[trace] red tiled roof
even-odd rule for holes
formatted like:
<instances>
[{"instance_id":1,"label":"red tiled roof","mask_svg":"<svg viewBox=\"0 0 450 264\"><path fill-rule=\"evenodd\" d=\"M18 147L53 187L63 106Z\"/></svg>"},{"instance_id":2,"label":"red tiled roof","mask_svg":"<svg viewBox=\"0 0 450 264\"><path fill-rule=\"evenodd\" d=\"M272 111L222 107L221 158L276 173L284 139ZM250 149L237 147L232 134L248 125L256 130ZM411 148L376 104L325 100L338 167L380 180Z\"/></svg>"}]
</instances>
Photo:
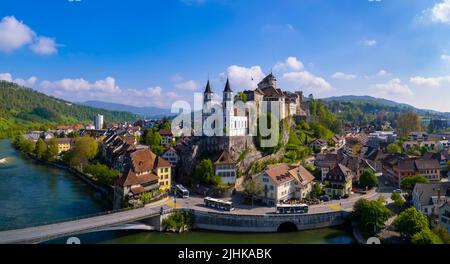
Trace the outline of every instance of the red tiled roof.
<instances>
[{"instance_id":1,"label":"red tiled roof","mask_svg":"<svg viewBox=\"0 0 450 264\"><path fill-rule=\"evenodd\" d=\"M290 167L286 164L278 164L276 165L269 165L267 170L264 172L270 177L271 177L274 182L278 185L282 184L295 178L289 173Z\"/></svg>"},{"instance_id":2,"label":"red tiled roof","mask_svg":"<svg viewBox=\"0 0 450 264\"><path fill-rule=\"evenodd\" d=\"M173 136L173 134L171 130L169 129L160 129L159 132L160 135L163 136Z\"/></svg>"}]
</instances>

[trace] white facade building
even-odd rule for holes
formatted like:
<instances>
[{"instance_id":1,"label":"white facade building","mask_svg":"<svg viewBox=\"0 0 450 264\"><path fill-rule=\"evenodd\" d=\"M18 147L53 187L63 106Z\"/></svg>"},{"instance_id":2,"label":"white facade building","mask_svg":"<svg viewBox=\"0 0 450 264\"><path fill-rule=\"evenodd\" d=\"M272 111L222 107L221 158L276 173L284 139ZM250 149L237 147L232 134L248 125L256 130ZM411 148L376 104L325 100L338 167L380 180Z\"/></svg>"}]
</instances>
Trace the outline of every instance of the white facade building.
<instances>
[{"instance_id":1,"label":"white facade building","mask_svg":"<svg viewBox=\"0 0 450 264\"><path fill-rule=\"evenodd\" d=\"M104 123L104 116L99 114L97 114L94 119L94 126L96 130L100 130L103 129Z\"/></svg>"}]
</instances>

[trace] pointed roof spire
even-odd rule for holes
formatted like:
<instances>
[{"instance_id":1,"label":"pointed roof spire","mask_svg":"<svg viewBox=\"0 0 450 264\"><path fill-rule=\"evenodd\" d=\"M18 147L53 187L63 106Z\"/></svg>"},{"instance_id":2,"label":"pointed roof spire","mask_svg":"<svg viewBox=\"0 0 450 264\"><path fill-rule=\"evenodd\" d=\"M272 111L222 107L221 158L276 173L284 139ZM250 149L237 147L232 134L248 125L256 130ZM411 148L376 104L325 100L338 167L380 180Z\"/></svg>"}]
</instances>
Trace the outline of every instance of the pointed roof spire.
<instances>
[{"instance_id":1,"label":"pointed roof spire","mask_svg":"<svg viewBox=\"0 0 450 264\"><path fill-rule=\"evenodd\" d=\"M209 79L208 78L207 86L206 84L205 92L203 93L212 93L212 92Z\"/></svg>"},{"instance_id":2,"label":"pointed roof spire","mask_svg":"<svg viewBox=\"0 0 450 264\"><path fill-rule=\"evenodd\" d=\"M229 81L229 78L227 78L227 81L225 87L224 92L232 92Z\"/></svg>"}]
</instances>

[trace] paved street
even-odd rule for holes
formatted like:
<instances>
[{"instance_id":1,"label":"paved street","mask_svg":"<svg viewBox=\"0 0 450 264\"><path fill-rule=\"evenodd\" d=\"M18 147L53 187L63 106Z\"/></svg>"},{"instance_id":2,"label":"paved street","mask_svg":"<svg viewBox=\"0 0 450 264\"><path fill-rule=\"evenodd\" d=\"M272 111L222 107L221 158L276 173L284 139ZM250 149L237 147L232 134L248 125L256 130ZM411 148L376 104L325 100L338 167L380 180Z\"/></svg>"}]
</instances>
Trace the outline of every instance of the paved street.
<instances>
[{"instance_id":1,"label":"paved street","mask_svg":"<svg viewBox=\"0 0 450 264\"><path fill-rule=\"evenodd\" d=\"M330 212L342 210L351 211L353 206L359 199L364 198L370 200L376 199L381 195L385 196L386 200L390 201L390 191L387 187L379 192L372 191L365 195L354 194L347 199L338 200L334 200L316 205L311 205L309 208L309 214ZM186 199L177 198L175 205L173 198L169 201L167 205L174 208L187 208L202 211L221 212L214 209L205 207L203 203L204 198L194 194ZM253 207L250 205L244 205L236 202L237 198L223 200L232 200L234 203L235 210L230 213L235 214L250 214L261 215L275 213L275 208L271 207L256 205Z\"/></svg>"}]
</instances>

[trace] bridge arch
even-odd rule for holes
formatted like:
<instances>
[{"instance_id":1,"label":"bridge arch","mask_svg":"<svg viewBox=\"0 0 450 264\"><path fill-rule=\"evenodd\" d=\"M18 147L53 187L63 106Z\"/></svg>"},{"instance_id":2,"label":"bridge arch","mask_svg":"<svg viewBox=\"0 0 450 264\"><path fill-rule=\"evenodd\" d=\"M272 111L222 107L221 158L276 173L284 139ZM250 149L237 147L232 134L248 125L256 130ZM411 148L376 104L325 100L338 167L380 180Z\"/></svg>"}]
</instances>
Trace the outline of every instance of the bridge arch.
<instances>
[{"instance_id":1,"label":"bridge arch","mask_svg":"<svg viewBox=\"0 0 450 264\"><path fill-rule=\"evenodd\" d=\"M277 232L293 232L298 231L298 228L296 224L292 222L284 222L280 224L277 229Z\"/></svg>"}]
</instances>

